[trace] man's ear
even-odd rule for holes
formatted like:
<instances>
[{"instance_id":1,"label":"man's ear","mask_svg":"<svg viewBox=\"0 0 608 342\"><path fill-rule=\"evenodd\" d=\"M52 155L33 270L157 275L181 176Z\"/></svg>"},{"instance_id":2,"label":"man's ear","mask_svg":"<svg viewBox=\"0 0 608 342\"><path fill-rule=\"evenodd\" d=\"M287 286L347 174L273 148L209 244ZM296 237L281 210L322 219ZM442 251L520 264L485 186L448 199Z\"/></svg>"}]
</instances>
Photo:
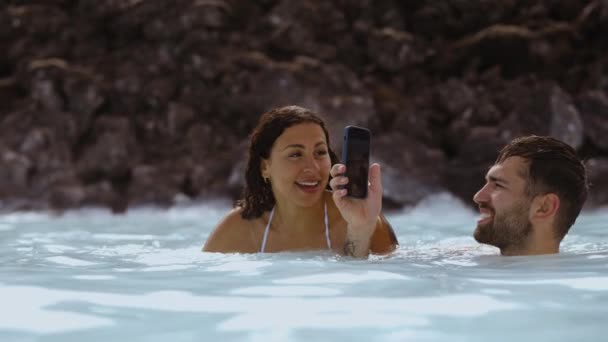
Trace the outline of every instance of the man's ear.
<instances>
[{"instance_id":1,"label":"man's ear","mask_svg":"<svg viewBox=\"0 0 608 342\"><path fill-rule=\"evenodd\" d=\"M535 197L532 203L532 217L535 218L544 219L552 217L556 215L558 210L560 206L560 198L554 193L546 193L548 194L539 195Z\"/></svg>"}]
</instances>

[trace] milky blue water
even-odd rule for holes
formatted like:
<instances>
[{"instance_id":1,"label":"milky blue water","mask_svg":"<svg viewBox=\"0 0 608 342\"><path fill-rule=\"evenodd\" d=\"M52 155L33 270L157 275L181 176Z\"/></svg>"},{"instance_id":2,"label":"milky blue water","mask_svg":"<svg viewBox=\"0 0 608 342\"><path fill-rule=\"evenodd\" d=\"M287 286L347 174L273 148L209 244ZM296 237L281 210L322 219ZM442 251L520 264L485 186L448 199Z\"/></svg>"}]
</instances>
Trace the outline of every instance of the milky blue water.
<instances>
[{"instance_id":1,"label":"milky blue water","mask_svg":"<svg viewBox=\"0 0 608 342\"><path fill-rule=\"evenodd\" d=\"M297 253L250 255L201 253L200 248L213 226L229 206L217 203L166 210L140 209L118 216L97 210L84 210L57 216L41 213L15 213L0 216L0 341L404 341L604 341L608 332L608 210L584 213L563 243L561 255L534 257L501 257L495 248L479 245L470 237L477 215L446 195L429 198L415 209L389 215L401 243L399 250L391 256L357 260L328 255Z\"/></svg>"}]
</instances>

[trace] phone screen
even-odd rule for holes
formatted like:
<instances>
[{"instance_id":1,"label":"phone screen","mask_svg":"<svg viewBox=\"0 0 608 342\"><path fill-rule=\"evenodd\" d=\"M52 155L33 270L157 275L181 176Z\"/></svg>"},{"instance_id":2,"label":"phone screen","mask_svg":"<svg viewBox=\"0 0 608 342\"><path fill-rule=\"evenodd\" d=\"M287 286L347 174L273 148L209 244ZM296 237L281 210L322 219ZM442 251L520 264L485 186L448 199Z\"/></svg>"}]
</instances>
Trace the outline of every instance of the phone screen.
<instances>
[{"instance_id":1,"label":"phone screen","mask_svg":"<svg viewBox=\"0 0 608 342\"><path fill-rule=\"evenodd\" d=\"M343 159L346 166L346 176L350 179L346 187L348 196L359 198L367 198L369 161L370 153L370 133L367 129L351 126L346 126L344 133Z\"/></svg>"}]
</instances>

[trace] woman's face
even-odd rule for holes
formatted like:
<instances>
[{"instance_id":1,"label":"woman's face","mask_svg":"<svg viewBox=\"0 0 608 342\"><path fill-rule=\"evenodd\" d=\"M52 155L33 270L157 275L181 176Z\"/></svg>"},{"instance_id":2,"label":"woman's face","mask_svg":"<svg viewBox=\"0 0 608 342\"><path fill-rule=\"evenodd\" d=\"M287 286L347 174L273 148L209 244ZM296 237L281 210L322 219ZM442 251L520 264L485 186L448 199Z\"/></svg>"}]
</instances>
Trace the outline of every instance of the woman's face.
<instances>
[{"instance_id":1,"label":"woman's face","mask_svg":"<svg viewBox=\"0 0 608 342\"><path fill-rule=\"evenodd\" d=\"M277 203L294 203L295 205L307 207L316 203L322 196L328 182L331 163L329 152L324 131L317 123L302 123L287 128L276 140L273 145L268 159L262 160L261 171L263 177L270 179L274 195Z\"/></svg>"}]
</instances>

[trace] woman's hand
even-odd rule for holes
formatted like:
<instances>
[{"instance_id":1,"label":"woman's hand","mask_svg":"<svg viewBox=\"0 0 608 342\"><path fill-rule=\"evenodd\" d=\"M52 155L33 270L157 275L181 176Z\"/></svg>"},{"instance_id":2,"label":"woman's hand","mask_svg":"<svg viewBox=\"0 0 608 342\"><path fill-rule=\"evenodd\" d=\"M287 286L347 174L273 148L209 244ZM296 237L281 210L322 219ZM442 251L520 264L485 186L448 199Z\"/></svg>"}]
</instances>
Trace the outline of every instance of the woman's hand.
<instances>
[{"instance_id":1,"label":"woman's hand","mask_svg":"<svg viewBox=\"0 0 608 342\"><path fill-rule=\"evenodd\" d=\"M346 166L342 164L335 164L331 170L332 179L330 185L333 191L333 199L338 209L347 223L347 233L346 242L344 248L344 254L354 256L367 256L369 253L369 246L371 237L374 232L382 204L382 189L380 165L376 163L371 165L369 172L369 181L367 198L363 199L349 197L346 189L342 188L348 183L348 178L343 175L346 171Z\"/></svg>"}]
</instances>

